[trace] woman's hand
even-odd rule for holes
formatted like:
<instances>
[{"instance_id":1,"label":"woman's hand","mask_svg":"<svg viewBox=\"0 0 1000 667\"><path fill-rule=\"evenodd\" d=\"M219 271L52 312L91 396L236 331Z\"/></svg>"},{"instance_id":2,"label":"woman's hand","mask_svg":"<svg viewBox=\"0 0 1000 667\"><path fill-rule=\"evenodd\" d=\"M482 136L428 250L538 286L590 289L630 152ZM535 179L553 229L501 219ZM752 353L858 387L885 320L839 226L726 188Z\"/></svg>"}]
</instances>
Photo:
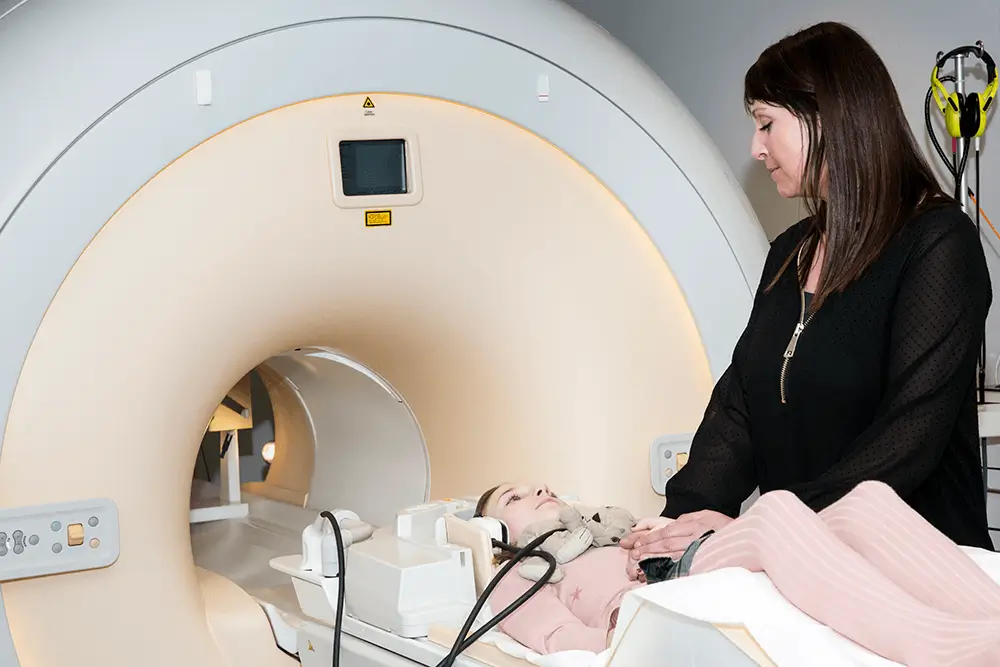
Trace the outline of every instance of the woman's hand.
<instances>
[{"instance_id":1,"label":"woman's hand","mask_svg":"<svg viewBox=\"0 0 1000 667\"><path fill-rule=\"evenodd\" d=\"M717 531L730 523L734 519L710 509L683 515L676 520L672 520L661 517L646 519L638 522L631 535L622 540L621 547L630 550L628 570L631 580L639 578L638 562L653 557L669 557L677 560L692 542L711 530Z\"/></svg>"},{"instance_id":2,"label":"woman's hand","mask_svg":"<svg viewBox=\"0 0 1000 667\"><path fill-rule=\"evenodd\" d=\"M619 544L623 548L631 550L640 536L646 535L652 531L663 528L674 522L674 519L656 516L640 519L633 528L631 534L623 539ZM638 558L633 558L630 553L630 557L626 569L630 580L638 580L645 583L645 575L638 566Z\"/></svg>"},{"instance_id":3,"label":"woman's hand","mask_svg":"<svg viewBox=\"0 0 1000 667\"><path fill-rule=\"evenodd\" d=\"M623 548L632 549L632 544L641 534L645 534L652 530L660 529L674 522L674 519L659 516L644 518L638 520L632 530L631 534L622 540L620 544Z\"/></svg>"}]
</instances>

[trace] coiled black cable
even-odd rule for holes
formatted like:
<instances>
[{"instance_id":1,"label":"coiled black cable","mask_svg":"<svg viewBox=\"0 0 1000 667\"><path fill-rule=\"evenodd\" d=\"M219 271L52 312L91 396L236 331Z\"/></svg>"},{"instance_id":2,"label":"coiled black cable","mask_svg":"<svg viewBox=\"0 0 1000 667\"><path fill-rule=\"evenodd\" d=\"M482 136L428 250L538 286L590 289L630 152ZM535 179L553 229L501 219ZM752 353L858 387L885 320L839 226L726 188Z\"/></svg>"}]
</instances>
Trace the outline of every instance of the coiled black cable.
<instances>
[{"instance_id":1,"label":"coiled black cable","mask_svg":"<svg viewBox=\"0 0 1000 667\"><path fill-rule=\"evenodd\" d=\"M931 140L939 156L951 175L957 178L958 175L964 171L968 154L968 150L965 151L962 163L957 170L945 153L939 142L931 120L931 103L934 87L930 86L927 92L924 106L926 127ZM940 76L939 79L942 83L957 81L953 75Z\"/></svg>"},{"instance_id":2,"label":"coiled black cable","mask_svg":"<svg viewBox=\"0 0 1000 667\"><path fill-rule=\"evenodd\" d=\"M546 584L554 573L557 565L554 557L547 552L536 550L549 536L566 529L554 529L543 534L520 549L497 540L491 540L494 546L515 555L504 565L486 587L468 616L466 622L458 634L450 652L436 667L452 667L459 654L471 646L490 630L526 602ZM544 575L525 592L465 640L465 635L469 632L483 606L498 583L519 561L529 556L537 556L547 561L548 567Z\"/></svg>"},{"instance_id":3,"label":"coiled black cable","mask_svg":"<svg viewBox=\"0 0 1000 667\"><path fill-rule=\"evenodd\" d=\"M543 587L550 580L556 569L556 560L551 554L536 549L550 536L565 529L554 529L543 534L521 549L497 540L492 541L494 546L514 554L487 586L473 607L448 654L436 667L452 667L460 654L522 605ZM547 561L548 567L544 575L523 594L466 639L465 635L469 632L483 606L498 583L517 563L528 556L537 556ZM343 615L344 611L345 593L346 552L340 526L331 512L325 510L319 514L331 523L334 531L337 547L338 567L338 595L336 608L332 657L332 667L339 667Z\"/></svg>"}]
</instances>

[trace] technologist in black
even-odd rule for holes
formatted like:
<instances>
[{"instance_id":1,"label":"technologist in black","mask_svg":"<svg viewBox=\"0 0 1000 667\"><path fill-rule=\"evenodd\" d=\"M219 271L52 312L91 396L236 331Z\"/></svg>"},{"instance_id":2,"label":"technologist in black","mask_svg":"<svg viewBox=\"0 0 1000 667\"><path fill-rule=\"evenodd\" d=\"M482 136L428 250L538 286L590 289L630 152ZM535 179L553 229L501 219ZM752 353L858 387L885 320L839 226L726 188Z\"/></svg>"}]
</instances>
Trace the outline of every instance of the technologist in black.
<instances>
[{"instance_id":1,"label":"technologist in black","mask_svg":"<svg viewBox=\"0 0 1000 667\"><path fill-rule=\"evenodd\" d=\"M993 290L977 227L939 183L917 147L886 66L868 43L854 31L837 23L822 23L781 40L764 51L745 77L745 104L755 123L751 152L769 171L781 196L804 198L810 215L779 235L771 245L746 329L736 345L731 364L714 389L685 466L666 483L663 517L681 520L622 542L635 560L644 555L679 555L696 539L729 523L752 491L790 490L815 512L827 507L864 480L882 480L939 531L960 545L993 549L988 529L979 445L975 375Z\"/></svg>"}]
</instances>

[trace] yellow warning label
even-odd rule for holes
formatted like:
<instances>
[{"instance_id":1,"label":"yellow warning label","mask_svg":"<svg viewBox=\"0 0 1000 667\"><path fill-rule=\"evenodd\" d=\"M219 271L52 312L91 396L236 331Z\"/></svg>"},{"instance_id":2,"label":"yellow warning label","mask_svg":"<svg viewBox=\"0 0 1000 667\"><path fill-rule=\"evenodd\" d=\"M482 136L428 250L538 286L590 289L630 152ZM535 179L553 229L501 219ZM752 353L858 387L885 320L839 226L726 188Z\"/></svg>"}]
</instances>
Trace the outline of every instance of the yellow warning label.
<instances>
[{"instance_id":1,"label":"yellow warning label","mask_svg":"<svg viewBox=\"0 0 1000 667\"><path fill-rule=\"evenodd\" d=\"M391 225L391 210L381 210L377 211L365 211L365 223L366 227L381 226L387 226Z\"/></svg>"},{"instance_id":2,"label":"yellow warning label","mask_svg":"<svg viewBox=\"0 0 1000 667\"><path fill-rule=\"evenodd\" d=\"M316 652L310 640L306 640L308 641L308 651Z\"/></svg>"},{"instance_id":3,"label":"yellow warning label","mask_svg":"<svg viewBox=\"0 0 1000 667\"><path fill-rule=\"evenodd\" d=\"M366 97L366 98L363 104L363 108L366 109L374 109L375 105L370 97Z\"/></svg>"}]
</instances>

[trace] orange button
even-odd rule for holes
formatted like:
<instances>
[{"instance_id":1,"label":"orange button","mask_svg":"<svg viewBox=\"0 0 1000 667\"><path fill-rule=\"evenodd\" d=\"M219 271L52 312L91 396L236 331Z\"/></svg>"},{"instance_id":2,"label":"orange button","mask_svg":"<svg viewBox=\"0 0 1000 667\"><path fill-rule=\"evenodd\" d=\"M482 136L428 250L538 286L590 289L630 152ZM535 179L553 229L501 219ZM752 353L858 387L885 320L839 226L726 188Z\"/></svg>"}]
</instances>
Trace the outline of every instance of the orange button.
<instances>
[{"instance_id":1,"label":"orange button","mask_svg":"<svg viewBox=\"0 0 1000 667\"><path fill-rule=\"evenodd\" d=\"M71 524L67 526L67 535L68 545L72 547L82 545L84 541L84 530L82 524L76 523L78 524Z\"/></svg>"}]
</instances>

